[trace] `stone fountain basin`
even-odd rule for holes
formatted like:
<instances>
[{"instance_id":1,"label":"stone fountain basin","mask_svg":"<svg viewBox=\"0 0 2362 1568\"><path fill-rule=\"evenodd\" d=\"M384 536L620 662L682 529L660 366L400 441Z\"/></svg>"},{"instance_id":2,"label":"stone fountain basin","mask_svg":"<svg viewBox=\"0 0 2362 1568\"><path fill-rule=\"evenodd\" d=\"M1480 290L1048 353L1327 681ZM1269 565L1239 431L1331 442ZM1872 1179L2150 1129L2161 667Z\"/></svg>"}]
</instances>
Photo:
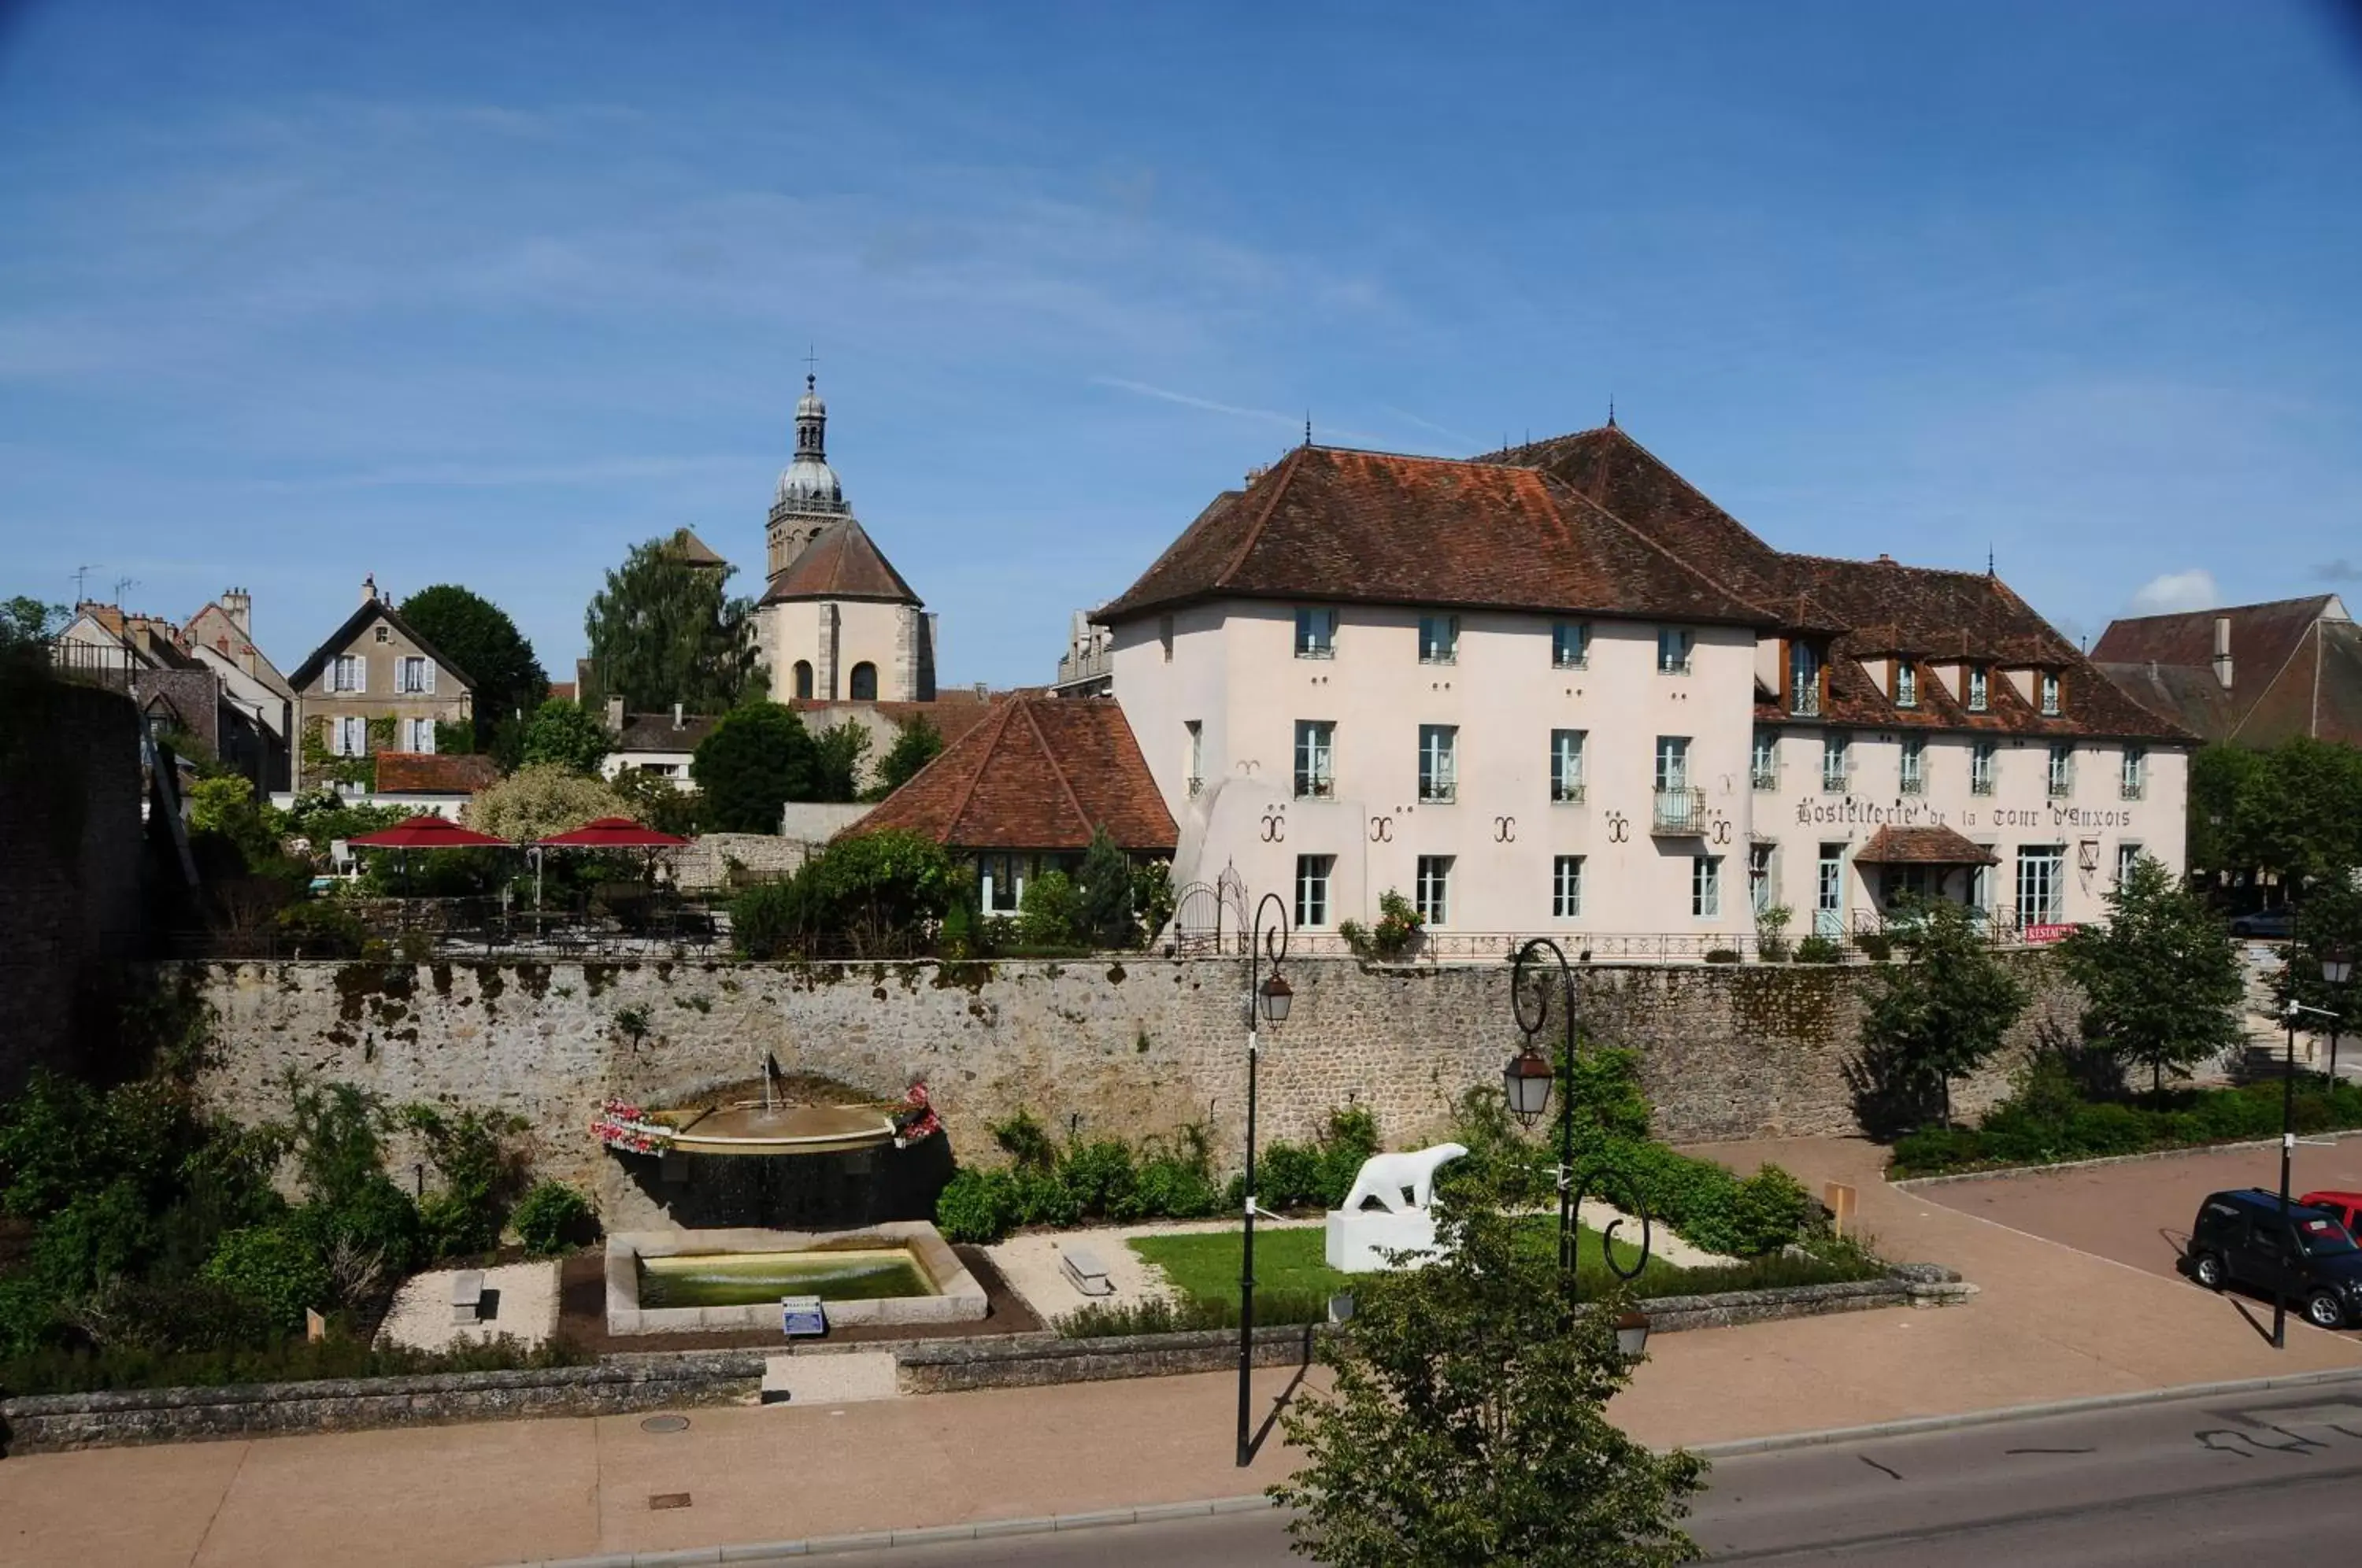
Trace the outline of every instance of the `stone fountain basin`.
<instances>
[{"instance_id":1,"label":"stone fountain basin","mask_svg":"<svg viewBox=\"0 0 2362 1568\"><path fill-rule=\"evenodd\" d=\"M903 1249L933 1287L933 1295L824 1301L828 1322L833 1327L937 1323L982 1320L988 1310L986 1293L932 1222L891 1221L848 1231L793 1231L750 1228L616 1232L608 1237L605 1267L608 1332L618 1335L780 1329L781 1316L776 1298L740 1305L644 1309L640 1303L641 1259Z\"/></svg>"},{"instance_id":2,"label":"stone fountain basin","mask_svg":"<svg viewBox=\"0 0 2362 1568\"><path fill-rule=\"evenodd\" d=\"M657 1111L650 1119L673 1128L672 1148L679 1152L725 1155L767 1155L840 1153L879 1146L894 1139L894 1123L885 1113L871 1108L834 1105L802 1105L768 1108L755 1100L701 1110Z\"/></svg>"}]
</instances>

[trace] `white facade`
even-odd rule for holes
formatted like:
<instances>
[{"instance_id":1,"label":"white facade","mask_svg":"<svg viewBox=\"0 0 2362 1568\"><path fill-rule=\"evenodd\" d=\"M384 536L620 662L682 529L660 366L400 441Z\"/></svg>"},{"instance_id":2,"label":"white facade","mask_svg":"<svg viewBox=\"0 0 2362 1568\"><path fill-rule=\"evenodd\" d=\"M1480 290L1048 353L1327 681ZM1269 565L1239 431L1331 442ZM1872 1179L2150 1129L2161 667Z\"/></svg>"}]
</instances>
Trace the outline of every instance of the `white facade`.
<instances>
[{"instance_id":1,"label":"white facade","mask_svg":"<svg viewBox=\"0 0 2362 1568\"><path fill-rule=\"evenodd\" d=\"M1759 670L1778 668L1779 642L1751 627L1228 598L1125 621L1112 632L1113 690L1179 827L1175 886L1237 872L1253 898L1278 890L1308 933L1375 920L1381 893L1396 889L1427 913L1429 939L1553 934L1573 953L1687 955L1749 944L1761 905L1790 907L1789 936L1865 929L1891 891L1909 887L1975 904L2006 925L2058 926L2097 918L2126 852L2145 852L2182 869L2186 753L2148 742L2128 784L2125 742L1893 728L1835 731L1813 720L1759 725ZM1860 863L1858 856L1882 827L1948 826L2000 859L1989 871L1929 872ZM1992 745L1990 792L1970 782L1972 751ZM1845 767L1823 776L1827 736L1845 736ZM1917 788L1901 778L1905 742L1919 741ZM2050 780L2051 745L2069 747L2059 790ZM1759 778L1755 745L1760 729L1776 767ZM1919 679L1962 679L1958 666L1921 670Z\"/></svg>"}]
</instances>

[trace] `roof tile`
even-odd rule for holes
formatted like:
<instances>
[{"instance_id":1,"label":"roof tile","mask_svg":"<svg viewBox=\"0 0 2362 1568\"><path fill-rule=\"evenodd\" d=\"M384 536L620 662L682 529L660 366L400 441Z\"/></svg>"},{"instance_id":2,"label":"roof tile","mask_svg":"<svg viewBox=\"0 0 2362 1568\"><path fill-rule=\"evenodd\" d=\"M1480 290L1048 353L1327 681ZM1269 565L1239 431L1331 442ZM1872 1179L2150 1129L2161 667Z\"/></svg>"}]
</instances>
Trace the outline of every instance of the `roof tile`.
<instances>
[{"instance_id":1,"label":"roof tile","mask_svg":"<svg viewBox=\"0 0 2362 1568\"><path fill-rule=\"evenodd\" d=\"M1088 845L1095 828L1103 825L1119 846L1132 852L1172 852L1177 831L1120 709L1111 699L1019 696L1003 699L916 776L877 805L850 833L900 827L958 849L1081 850Z\"/></svg>"}]
</instances>

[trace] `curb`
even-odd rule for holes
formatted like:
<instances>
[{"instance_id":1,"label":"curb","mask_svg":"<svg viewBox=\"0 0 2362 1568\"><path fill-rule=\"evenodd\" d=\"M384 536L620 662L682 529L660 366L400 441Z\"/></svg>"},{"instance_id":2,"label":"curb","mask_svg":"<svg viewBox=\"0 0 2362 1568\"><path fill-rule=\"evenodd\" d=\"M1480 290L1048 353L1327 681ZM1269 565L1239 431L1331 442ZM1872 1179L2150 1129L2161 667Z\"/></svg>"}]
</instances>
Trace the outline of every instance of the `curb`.
<instances>
[{"instance_id":1,"label":"curb","mask_svg":"<svg viewBox=\"0 0 2362 1568\"><path fill-rule=\"evenodd\" d=\"M688 1550L612 1554L536 1562L518 1568L686 1568L690 1565L759 1563L784 1557L827 1555L1177 1520L1260 1510L1277 1506L1260 1493L1207 1500L909 1529L871 1531ZM2362 1381L2362 1365L2251 1379L2182 1386L1698 1445L1687 1451L1708 1461L2164 1403Z\"/></svg>"},{"instance_id":2,"label":"curb","mask_svg":"<svg viewBox=\"0 0 2362 1568\"><path fill-rule=\"evenodd\" d=\"M2229 1152L2279 1148L2280 1138L2273 1138L2180 1147L2121 1155L2046 1164L2012 1165L1904 1178L1885 1183L1897 1191L1913 1191L1923 1187L1977 1180L2007 1179L2110 1166L2155 1162ZM2362 1129L2330 1129L2312 1136L2335 1142L2362 1135Z\"/></svg>"}]
</instances>

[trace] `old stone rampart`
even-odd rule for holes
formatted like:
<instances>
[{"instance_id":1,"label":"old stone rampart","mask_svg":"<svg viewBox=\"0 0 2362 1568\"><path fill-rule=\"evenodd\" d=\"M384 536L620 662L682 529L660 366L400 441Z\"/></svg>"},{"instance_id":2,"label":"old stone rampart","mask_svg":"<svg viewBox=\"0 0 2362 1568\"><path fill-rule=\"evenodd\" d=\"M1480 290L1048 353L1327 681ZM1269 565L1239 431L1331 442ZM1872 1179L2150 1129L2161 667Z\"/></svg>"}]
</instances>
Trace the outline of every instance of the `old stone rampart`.
<instances>
[{"instance_id":1,"label":"old stone rampart","mask_svg":"<svg viewBox=\"0 0 2362 1568\"><path fill-rule=\"evenodd\" d=\"M503 1108L524 1119L534 1162L549 1175L596 1185L609 1165L586 1129L605 1097L665 1108L757 1081L767 1052L786 1074L830 1079L880 1099L897 1098L912 1073L926 1075L958 1158L991 1161L987 1122L1028 1107L1056 1132L1134 1137L1204 1122L1222 1150L1237 1146L1243 1125L1245 1066L1241 964L1123 956L1073 962L767 964L687 961L443 964L217 963L194 966L219 1019L217 1058L203 1083L214 1106L243 1121L283 1114L285 1073L356 1083L389 1099ZM1857 1124L1844 1067L1854 1054L1865 968L1745 966L1597 966L1581 976L1583 1016L1595 1036L1638 1050L1662 1136L1678 1141L1850 1132ZM1309 1138L1333 1106L1367 1106L1391 1143L1412 1144L1443 1130L1456 1099L1473 1084L1495 1084L1519 1038L1507 1006L1508 966L1377 966L1321 957L1290 962L1293 1016L1264 1032L1259 1125L1264 1138ZM2005 1089L2007 1068L2043 1027L2071 1024L2075 996L2044 955L2015 956L2036 995L2006 1056L1955 1095L1956 1109L1973 1113Z\"/></svg>"}]
</instances>

